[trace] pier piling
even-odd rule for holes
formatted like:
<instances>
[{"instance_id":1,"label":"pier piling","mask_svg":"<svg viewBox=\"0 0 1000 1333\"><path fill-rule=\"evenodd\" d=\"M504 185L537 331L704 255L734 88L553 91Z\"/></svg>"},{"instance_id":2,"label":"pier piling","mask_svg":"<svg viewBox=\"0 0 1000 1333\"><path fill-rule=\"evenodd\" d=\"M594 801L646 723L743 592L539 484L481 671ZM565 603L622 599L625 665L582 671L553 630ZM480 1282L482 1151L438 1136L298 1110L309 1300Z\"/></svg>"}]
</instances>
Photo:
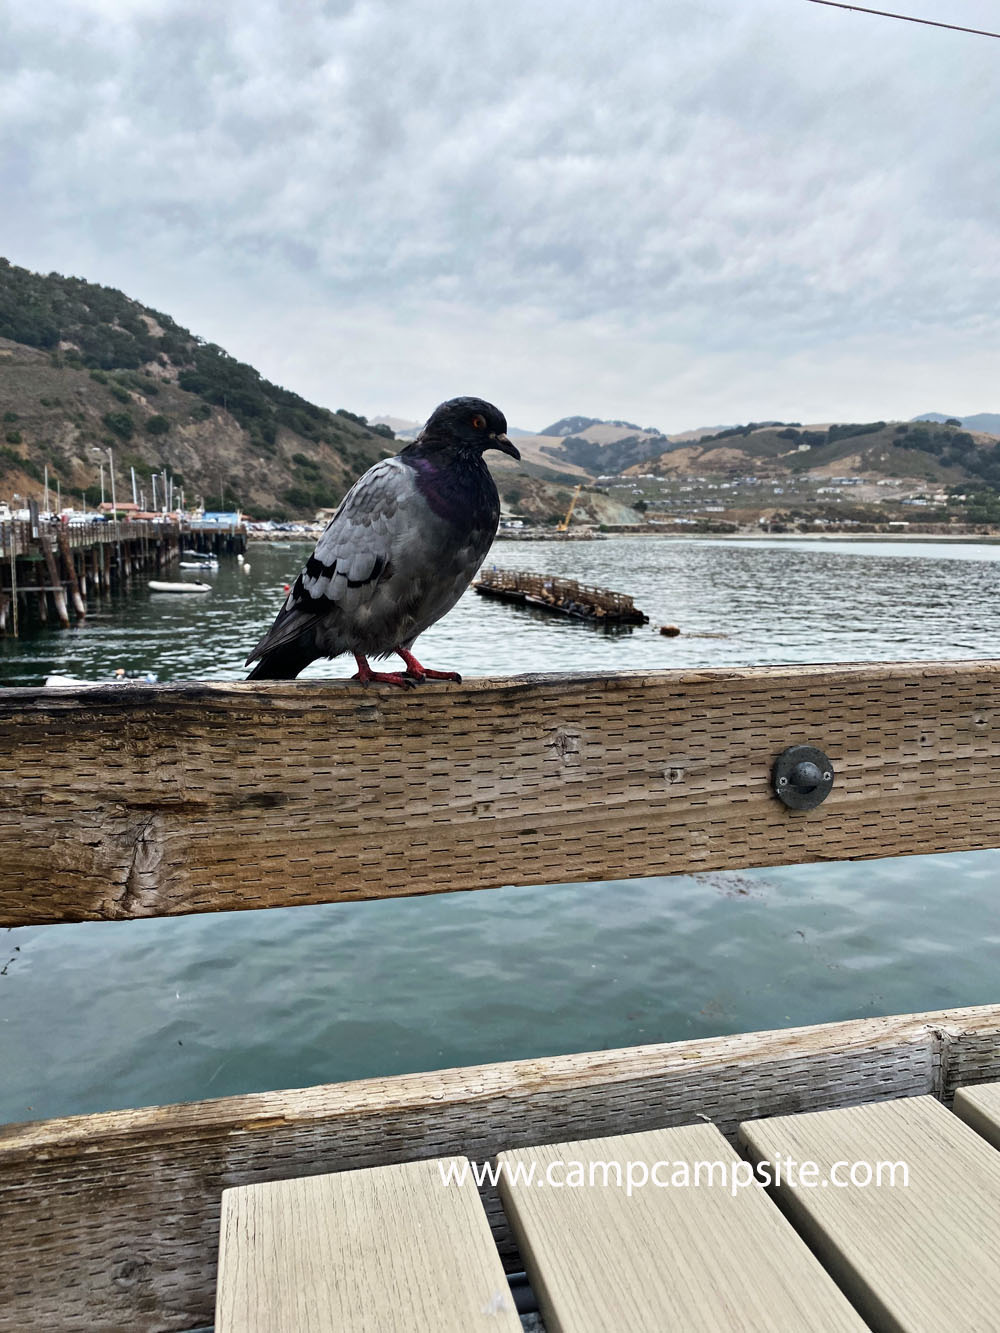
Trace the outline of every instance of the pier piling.
<instances>
[{"instance_id":1,"label":"pier piling","mask_svg":"<svg viewBox=\"0 0 1000 1333\"><path fill-rule=\"evenodd\" d=\"M62 523L57 526L57 540L65 575L69 585L70 595L75 610L80 619L84 619L86 615L86 608L77 574L72 551L70 547L67 528Z\"/></svg>"},{"instance_id":2,"label":"pier piling","mask_svg":"<svg viewBox=\"0 0 1000 1333\"><path fill-rule=\"evenodd\" d=\"M246 530L242 525L220 526L184 520L137 520L100 522L78 526L37 519L33 522L16 521L0 522L0 635L22 631L26 619L45 626L50 620L50 602L61 627L72 625L70 607L79 621L86 618L88 593L130 588L148 574L156 574L177 561L184 545L215 554L233 554L246 550Z\"/></svg>"}]
</instances>

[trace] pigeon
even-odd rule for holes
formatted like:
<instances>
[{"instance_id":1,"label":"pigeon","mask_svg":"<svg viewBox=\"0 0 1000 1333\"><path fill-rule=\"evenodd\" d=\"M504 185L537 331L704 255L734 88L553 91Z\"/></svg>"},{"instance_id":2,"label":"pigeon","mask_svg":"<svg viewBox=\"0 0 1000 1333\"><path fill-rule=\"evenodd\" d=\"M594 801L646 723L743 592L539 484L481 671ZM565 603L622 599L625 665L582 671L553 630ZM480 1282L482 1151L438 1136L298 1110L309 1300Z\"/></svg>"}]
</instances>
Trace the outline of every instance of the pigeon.
<instances>
[{"instance_id":1,"label":"pigeon","mask_svg":"<svg viewBox=\"0 0 1000 1333\"><path fill-rule=\"evenodd\" d=\"M314 659L352 653L359 668L354 680L409 687L425 680L461 680L459 673L422 667L411 651L415 638L454 607L487 554L498 528L500 507L496 486L482 458L485 449L497 449L517 460L521 455L506 435L506 418L495 406L477 397L458 397L436 407L418 438L396 455L374 464L353 486L324 530L271 627L246 660L258 663L247 679L293 679ZM403 660L405 671L374 671L367 660L396 654Z\"/></svg>"}]
</instances>

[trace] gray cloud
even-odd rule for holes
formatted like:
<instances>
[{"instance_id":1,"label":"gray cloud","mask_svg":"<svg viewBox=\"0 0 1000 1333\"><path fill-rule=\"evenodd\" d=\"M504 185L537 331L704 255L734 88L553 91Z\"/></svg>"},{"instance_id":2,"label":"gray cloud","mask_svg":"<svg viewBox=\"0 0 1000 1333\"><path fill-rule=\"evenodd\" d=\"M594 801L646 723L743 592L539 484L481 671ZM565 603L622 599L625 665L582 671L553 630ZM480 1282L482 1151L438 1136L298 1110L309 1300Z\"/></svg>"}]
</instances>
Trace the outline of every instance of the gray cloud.
<instances>
[{"instance_id":1,"label":"gray cloud","mask_svg":"<svg viewBox=\"0 0 1000 1333\"><path fill-rule=\"evenodd\" d=\"M798 0L754 0L753 5L573 2L469 6L452 0L165 3L161 0L52 0L36 9L0 0L0 247L15 263L77 273L127 290L258 365L265 373L327 404L419 416L454 391L494 392L513 420L530 427L569 410L638 417L668 429L749 416L851 417L994 408L1000 288L998 43L820 8ZM990 0L950 0L947 21L990 27Z\"/></svg>"}]
</instances>

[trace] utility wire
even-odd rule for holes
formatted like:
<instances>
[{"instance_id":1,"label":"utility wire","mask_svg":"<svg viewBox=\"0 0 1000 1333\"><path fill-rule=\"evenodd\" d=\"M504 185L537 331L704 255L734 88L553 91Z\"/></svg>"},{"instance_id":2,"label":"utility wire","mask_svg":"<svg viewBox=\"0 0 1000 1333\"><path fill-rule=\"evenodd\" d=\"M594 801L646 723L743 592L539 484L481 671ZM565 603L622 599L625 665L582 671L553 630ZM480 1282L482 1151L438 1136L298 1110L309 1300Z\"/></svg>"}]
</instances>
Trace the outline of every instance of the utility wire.
<instances>
[{"instance_id":1,"label":"utility wire","mask_svg":"<svg viewBox=\"0 0 1000 1333\"><path fill-rule=\"evenodd\" d=\"M907 21L929 26L934 26L951 30L1000 39L1000 33L985 31L891 12L878 10L841 2L841 0L808 0L812 3L817 3L852 11L865 13Z\"/></svg>"}]
</instances>

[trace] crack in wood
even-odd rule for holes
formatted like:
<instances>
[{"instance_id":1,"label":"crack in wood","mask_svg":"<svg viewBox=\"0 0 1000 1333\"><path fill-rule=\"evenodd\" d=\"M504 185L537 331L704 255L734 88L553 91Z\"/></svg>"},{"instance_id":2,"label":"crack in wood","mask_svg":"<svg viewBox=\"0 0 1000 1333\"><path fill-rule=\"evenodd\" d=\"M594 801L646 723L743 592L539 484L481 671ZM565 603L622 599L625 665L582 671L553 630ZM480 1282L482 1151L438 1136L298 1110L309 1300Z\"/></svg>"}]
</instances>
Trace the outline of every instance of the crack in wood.
<instances>
[{"instance_id":1,"label":"crack in wood","mask_svg":"<svg viewBox=\"0 0 1000 1333\"><path fill-rule=\"evenodd\" d=\"M121 891L113 905L112 916L119 919L155 915L160 889L160 870L163 862L164 846L158 830L159 818L156 814L149 814L130 829L129 834L132 841L131 856Z\"/></svg>"}]
</instances>

